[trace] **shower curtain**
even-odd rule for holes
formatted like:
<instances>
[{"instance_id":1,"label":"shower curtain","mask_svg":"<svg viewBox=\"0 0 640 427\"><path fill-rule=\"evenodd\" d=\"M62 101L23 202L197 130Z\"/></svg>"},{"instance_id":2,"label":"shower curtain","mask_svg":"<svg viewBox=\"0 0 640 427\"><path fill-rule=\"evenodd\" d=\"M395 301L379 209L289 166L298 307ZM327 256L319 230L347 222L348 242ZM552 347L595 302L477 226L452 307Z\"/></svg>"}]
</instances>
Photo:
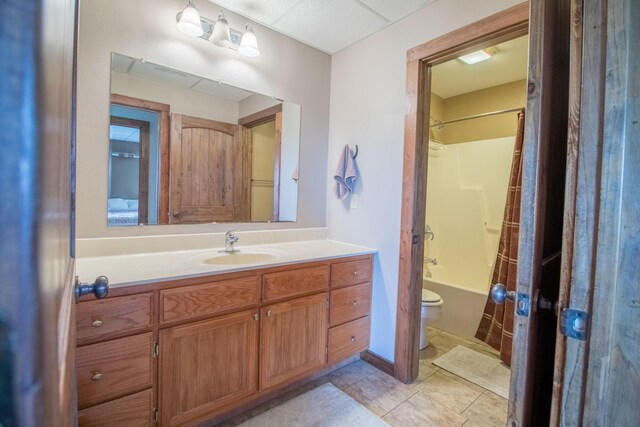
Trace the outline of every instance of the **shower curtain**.
<instances>
[{"instance_id":1,"label":"shower curtain","mask_svg":"<svg viewBox=\"0 0 640 427\"><path fill-rule=\"evenodd\" d=\"M522 150L524 135L524 121L525 111L523 108L518 114L518 123L513 155L508 192L506 201L499 245L491 284L503 283L510 292L516 289L516 282L521 191L522 167ZM513 334L514 310L514 303L508 300L502 305L495 304L489 295L487 300L482 318L475 336L500 352L500 358L506 364L510 366Z\"/></svg>"}]
</instances>

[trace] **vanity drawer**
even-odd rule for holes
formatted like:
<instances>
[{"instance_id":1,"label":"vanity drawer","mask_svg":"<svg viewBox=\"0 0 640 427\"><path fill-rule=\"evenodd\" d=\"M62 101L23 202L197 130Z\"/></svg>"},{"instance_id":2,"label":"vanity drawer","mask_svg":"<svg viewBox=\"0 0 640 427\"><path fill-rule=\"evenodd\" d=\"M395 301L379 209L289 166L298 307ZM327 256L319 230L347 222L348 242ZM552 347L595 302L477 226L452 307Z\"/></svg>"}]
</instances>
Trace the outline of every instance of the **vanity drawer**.
<instances>
[{"instance_id":1,"label":"vanity drawer","mask_svg":"<svg viewBox=\"0 0 640 427\"><path fill-rule=\"evenodd\" d=\"M144 391L79 411L78 416L78 427L107 427L116 426L139 427L145 427L153 425L153 412L152 390L150 389Z\"/></svg>"},{"instance_id":2,"label":"vanity drawer","mask_svg":"<svg viewBox=\"0 0 640 427\"><path fill-rule=\"evenodd\" d=\"M153 333L147 333L76 348L78 393L78 403L80 408L84 408L146 389L152 386L153 359L152 355L153 339Z\"/></svg>"},{"instance_id":3,"label":"vanity drawer","mask_svg":"<svg viewBox=\"0 0 640 427\"><path fill-rule=\"evenodd\" d=\"M269 301L299 295L317 290L320 291L329 287L329 265L325 266L299 269L267 274L264 275L263 290L263 301Z\"/></svg>"},{"instance_id":4,"label":"vanity drawer","mask_svg":"<svg viewBox=\"0 0 640 427\"><path fill-rule=\"evenodd\" d=\"M331 282L332 287L339 287L353 285L371 281L372 275L372 263L370 259L363 260L353 261L334 264L331 267Z\"/></svg>"},{"instance_id":5,"label":"vanity drawer","mask_svg":"<svg viewBox=\"0 0 640 427\"><path fill-rule=\"evenodd\" d=\"M129 332L148 327L152 324L152 293L143 294L89 301L78 304L76 313L77 339L79 345L99 340L106 337L125 332Z\"/></svg>"},{"instance_id":6,"label":"vanity drawer","mask_svg":"<svg viewBox=\"0 0 640 427\"><path fill-rule=\"evenodd\" d=\"M331 291L330 296L330 325L335 326L346 322L369 314L371 305L371 283L365 283L363 284L351 286Z\"/></svg>"},{"instance_id":7,"label":"vanity drawer","mask_svg":"<svg viewBox=\"0 0 640 427\"><path fill-rule=\"evenodd\" d=\"M369 347L370 333L370 317L367 316L339 326L334 327L329 329L328 356L328 363L330 364L338 361L365 350Z\"/></svg>"},{"instance_id":8,"label":"vanity drawer","mask_svg":"<svg viewBox=\"0 0 640 427\"><path fill-rule=\"evenodd\" d=\"M161 321L164 322L181 320L199 316L208 315L235 309L241 309L257 305L259 300L259 293L260 279L258 275L231 280L214 282L181 288L160 291L161 311Z\"/></svg>"}]
</instances>

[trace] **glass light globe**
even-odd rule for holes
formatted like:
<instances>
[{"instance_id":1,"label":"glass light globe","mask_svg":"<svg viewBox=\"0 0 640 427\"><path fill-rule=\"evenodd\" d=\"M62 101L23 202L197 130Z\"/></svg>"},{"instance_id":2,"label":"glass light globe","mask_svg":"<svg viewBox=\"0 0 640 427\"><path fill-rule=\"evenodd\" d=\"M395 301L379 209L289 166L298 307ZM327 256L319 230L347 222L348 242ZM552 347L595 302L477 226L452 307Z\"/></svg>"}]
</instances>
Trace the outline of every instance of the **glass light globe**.
<instances>
[{"instance_id":1,"label":"glass light globe","mask_svg":"<svg viewBox=\"0 0 640 427\"><path fill-rule=\"evenodd\" d=\"M177 28L184 34L189 36L198 37L202 36L204 32L201 25L200 16L198 10L191 0L189 2L183 11L179 21L177 24Z\"/></svg>"}]
</instances>

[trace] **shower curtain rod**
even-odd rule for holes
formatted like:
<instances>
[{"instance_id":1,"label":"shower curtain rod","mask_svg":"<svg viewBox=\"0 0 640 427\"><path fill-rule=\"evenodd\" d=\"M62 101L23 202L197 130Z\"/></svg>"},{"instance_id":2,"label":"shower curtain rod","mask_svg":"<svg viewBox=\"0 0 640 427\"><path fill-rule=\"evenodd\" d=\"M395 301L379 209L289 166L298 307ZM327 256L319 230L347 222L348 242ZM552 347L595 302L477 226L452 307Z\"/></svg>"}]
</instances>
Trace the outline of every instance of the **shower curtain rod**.
<instances>
[{"instance_id":1,"label":"shower curtain rod","mask_svg":"<svg viewBox=\"0 0 640 427\"><path fill-rule=\"evenodd\" d=\"M445 126L446 125L462 121L479 118L508 113L520 111L525 107L517 107L519 108L514 108L478 114L461 118L450 120L446 122L440 122L436 120L434 124L429 126L429 128Z\"/></svg>"}]
</instances>

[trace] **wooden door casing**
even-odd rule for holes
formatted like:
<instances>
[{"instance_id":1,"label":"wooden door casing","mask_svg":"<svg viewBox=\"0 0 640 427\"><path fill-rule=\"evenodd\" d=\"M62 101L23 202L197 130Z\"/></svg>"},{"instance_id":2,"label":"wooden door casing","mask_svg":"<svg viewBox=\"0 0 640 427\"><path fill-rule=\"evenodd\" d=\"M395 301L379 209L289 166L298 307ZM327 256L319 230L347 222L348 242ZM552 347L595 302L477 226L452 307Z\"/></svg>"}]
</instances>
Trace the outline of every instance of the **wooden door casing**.
<instances>
[{"instance_id":1,"label":"wooden door casing","mask_svg":"<svg viewBox=\"0 0 640 427\"><path fill-rule=\"evenodd\" d=\"M217 318L162 330L159 339L161 351L159 371L159 394L161 425L167 426L182 425L195 420L257 392L258 381L258 323L256 310L250 310Z\"/></svg>"},{"instance_id":2,"label":"wooden door casing","mask_svg":"<svg viewBox=\"0 0 640 427\"><path fill-rule=\"evenodd\" d=\"M261 311L260 358L260 391L264 390L314 371L326 364L327 356L328 304L328 293L322 293L264 307Z\"/></svg>"},{"instance_id":3,"label":"wooden door casing","mask_svg":"<svg viewBox=\"0 0 640 427\"><path fill-rule=\"evenodd\" d=\"M176 114L171 114L170 167L170 223L234 222L242 216L243 191L247 191L243 185L243 145L244 133L241 126L227 123Z\"/></svg>"},{"instance_id":4,"label":"wooden door casing","mask_svg":"<svg viewBox=\"0 0 640 427\"><path fill-rule=\"evenodd\" d=\"M404 135L404 151L400 235L397 314L395 342L394 376L405 383L411 383L418 375L419 368L420 304L423 281L422 272L422 261L424 253L424 241L420 236L424 235L426 208L426 191L428 148L428 134L430 101L429 97L431 78L431 66L456 58L461 55L527 34L529 21L529 5L526 1L413 48L407 51L406 104Z\"/></svg>"}]
</instances>

